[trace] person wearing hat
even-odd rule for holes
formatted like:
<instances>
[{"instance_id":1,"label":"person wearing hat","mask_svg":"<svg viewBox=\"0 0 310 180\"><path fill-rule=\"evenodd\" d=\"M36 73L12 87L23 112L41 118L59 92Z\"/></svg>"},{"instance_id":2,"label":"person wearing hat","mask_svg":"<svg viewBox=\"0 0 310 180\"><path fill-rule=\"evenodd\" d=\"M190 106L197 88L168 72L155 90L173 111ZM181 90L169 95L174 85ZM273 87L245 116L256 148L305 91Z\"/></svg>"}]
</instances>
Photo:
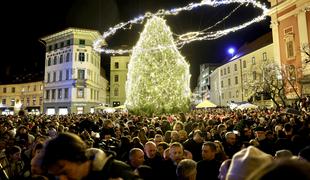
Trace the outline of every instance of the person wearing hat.
<instances>
[{"instance_id":1,"label":"person wearing hat","mask_svg":"<svg viewBox=\"0 0 310 180\"><path fill-rule=\"evenodd\" d=\"M273 155L274 154L273 145L274 147L274 142L266 138L266 129L263 127L262 127L259 126L254 129L255 138L259 144L258 148L266 153Z\"/></svg>"},{"instance_id":2,"label":"person wearing hat","mask_svg":"<svg viewBox=\"0 0 310 180\"><path fill-rule=\"evenodd\" d=\"M265 153L257 148L253 146L250 146L244 149L243 149L235 154L232 159L231 164L228 170L228 172L226 176L226 180L241 180L245 179L250 176L252 172L261 167L269 163L273 163L273 157L269 154Z\"/></svg>"}]
</instances>

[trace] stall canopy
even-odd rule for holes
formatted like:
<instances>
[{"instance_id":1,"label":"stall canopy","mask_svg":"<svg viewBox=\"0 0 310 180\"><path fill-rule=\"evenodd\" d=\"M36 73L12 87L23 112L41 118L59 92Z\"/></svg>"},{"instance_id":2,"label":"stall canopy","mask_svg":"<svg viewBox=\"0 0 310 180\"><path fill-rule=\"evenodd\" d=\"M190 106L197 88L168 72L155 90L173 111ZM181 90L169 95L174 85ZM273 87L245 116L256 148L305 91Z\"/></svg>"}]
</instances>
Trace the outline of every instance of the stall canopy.
<instances>
[{"instance_id":1,"label":"stall canopy","mask_svg":"<svg viewBox=\"0 0 310 180\"><path fill-rule=\"evenodd\" d=\"M216 105L210 101L208 100L204 100L204 101L200 103L195 107L198 108L204 108L213 107L217 107L217 105Z\"/></svg>"},{"instance_id":2,"label":"stall canopy","mask_svg":"<svg viewBox=\"0 0 310 180\"><path fill-rule=\"evenodd\" d=\"M239 105L235 108L238 109L242 110L247 109L257 109L258 107L259 106L249 103L246 103Z\"/></svg>"}]
</instances>

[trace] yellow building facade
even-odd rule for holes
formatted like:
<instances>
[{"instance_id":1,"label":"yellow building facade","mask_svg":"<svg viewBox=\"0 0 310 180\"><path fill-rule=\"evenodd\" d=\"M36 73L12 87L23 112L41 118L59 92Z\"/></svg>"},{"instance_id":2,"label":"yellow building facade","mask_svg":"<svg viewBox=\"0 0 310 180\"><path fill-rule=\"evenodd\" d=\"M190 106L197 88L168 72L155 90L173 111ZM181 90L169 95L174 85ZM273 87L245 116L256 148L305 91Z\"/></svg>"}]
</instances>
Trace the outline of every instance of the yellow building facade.
<instances>
[{"instance_id":1,"label":"yellow building facade","mask_svg":"<svg viewBox=\"0 0 310 180\"><path fill-rule=\"evenodd\" d=\"M110 105L114 107L119 106L124 104L126 100L126 94L125 89L127 77L129 60L130 60L130 56L111 56L111 60L110 77Z\"/></svg>"},{"instance_id":2,"label":"yellow building facade","mask_svg":"<svg viewBox=\"0 0 310 180\"><path fill-rule=\"evenodd\" d=\"M1 114L10 114L17 113L20 109L24 109L25 110L29 113L37 114L42 112L43 108L43 81L38 81L36 82L25 83L19 84L10 84L0 85L0 97L1 101L0 108Z\"/></svg>"}]
</instances>

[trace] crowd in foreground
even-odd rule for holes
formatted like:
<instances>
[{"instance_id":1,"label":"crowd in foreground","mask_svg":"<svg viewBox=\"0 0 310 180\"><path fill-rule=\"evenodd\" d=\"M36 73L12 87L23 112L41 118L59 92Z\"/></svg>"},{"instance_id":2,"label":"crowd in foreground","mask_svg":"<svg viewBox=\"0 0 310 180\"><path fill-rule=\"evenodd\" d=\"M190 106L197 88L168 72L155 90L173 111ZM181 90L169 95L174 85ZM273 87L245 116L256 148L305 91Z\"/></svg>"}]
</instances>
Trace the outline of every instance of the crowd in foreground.
<instances>
[{"instance_id":1,"label":"crowd in foreground","mask_svg":"<svg viewBox=\"0 0 310 180\"><path fill-rule=\"evenodd\" d=\"M188 113L147 117L133 115L125 112L107 113L56 115L52 116L42 115L28 115L21 111L18 115L0 116L0 180L15 179L87 179L91 180L102 179L140 179L151 180L155 179L170 180L177 179L200 180L205 179L209 180L278 179L310 179L310 121L309 104L304 109L300 110L300 114L289 114L280 109L238 110L232 110L225 108L219 108L200 110L194 110Z\"/></svg>"}]
</instances>

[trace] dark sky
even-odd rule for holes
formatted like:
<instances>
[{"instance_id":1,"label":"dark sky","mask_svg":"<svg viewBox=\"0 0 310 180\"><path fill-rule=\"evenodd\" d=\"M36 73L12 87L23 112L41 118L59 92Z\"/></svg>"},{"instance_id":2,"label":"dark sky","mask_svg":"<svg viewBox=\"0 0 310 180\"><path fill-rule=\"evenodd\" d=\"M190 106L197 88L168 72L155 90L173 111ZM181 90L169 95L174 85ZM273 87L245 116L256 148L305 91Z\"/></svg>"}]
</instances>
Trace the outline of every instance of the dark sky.
<instances>
[{"instance_id":1,"label":"dark sky","mask_svg":"<svg viewBox=\"0 0 310 180\"><path fill-rule=\"evenodd\" d=\"M2 12L2 37L3 47L0 74L0 83L17 82L24 78L23 81L34 79L43 79L45 46L37 40L42 37L65 29L68 27L74 27L95 29L102 33L112 26L120 22L127 21L135 17L148 11L155 12L161 8L168 9L184 6L191 2L200 2L196 0L33 0L29 1L12 1L4 6L7 11ZM196 42L186 45L180 50L190 64L192 77L191 82L191 87L195 87L199 69L199 64L204 63L214 63L221 62L228 56L226 52L229 46L239 47L244 43L252 41L270 30L269 25L270 19L268 18L264 21L253 25L241 31L235 32L216 40ZM181 34L191 31L197 31L214 24L226 15L238 5L234 4L215 8L205 7L182 13L177 16L166 17L167 23L175 34ZM139 35L143 27L142 25L135 25L131 31L120 31L107 40L110 47L114 47L124 45L131 47L137 42ZM224 29L243 23L261 13L250 7L242 6L228 19L217 28ZM267 0L260 0L268 5Z\"/></svg>"}]
</instances>

